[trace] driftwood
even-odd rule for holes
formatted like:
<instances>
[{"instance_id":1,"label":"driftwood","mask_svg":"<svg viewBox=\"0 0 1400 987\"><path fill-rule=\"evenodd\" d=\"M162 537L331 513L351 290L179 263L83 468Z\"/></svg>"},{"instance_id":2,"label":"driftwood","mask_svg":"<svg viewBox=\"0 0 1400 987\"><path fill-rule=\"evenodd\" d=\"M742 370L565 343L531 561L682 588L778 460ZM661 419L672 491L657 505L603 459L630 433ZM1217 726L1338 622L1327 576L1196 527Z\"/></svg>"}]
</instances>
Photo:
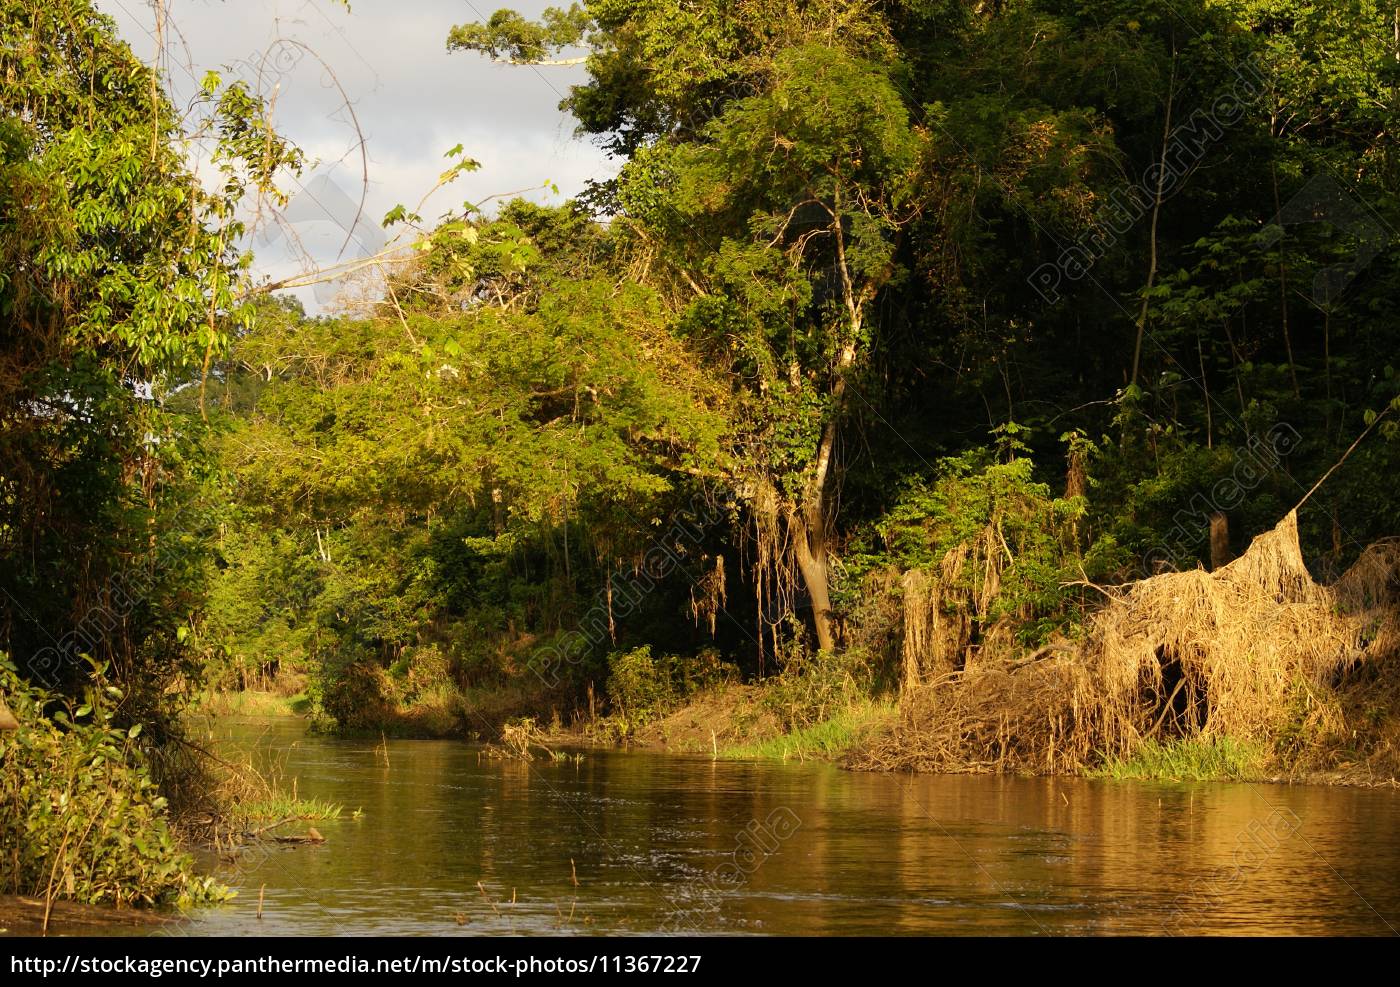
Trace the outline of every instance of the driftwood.
<instances>
[{"instance_id":1,"label":"driftwood","mask_svg":"<svg viewBox=\"0 0 1400 987\"><path fill-rule=\"evenodd\" d=\"M325 838L313 827L309 827L305 835L278 836L273 838L279 843L290 844L298 844L317 845L326 842Z\"/></svg>"}]
</instances>

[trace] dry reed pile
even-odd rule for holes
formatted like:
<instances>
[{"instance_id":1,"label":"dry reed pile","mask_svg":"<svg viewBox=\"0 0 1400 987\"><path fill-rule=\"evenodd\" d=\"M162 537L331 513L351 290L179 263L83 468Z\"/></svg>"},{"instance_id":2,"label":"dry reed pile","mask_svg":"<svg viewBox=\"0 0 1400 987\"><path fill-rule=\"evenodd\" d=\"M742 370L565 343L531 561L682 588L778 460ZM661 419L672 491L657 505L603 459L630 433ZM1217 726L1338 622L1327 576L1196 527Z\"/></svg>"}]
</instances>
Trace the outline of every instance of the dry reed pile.
<instances>
[{"instance_id":1,"label":"dry reed pile","mask_svg":"<svg viewBox=\"0 0 1400 987\"><path fill-rule=\"evenodd\" d=\"M988 524L976 537L956 545L944 554L933 574L914 568L903 574L900 582L903 598L902 679L905 690L915 690L932 681L937 681L974 660L973 653L1000 654L1012 643L1011 621L993 619L992 613L1011 554L997 524Z\"/></svg>"},{"instance_id":2,"label":"dry reed pile","mask_svg":"<svg viewBox=\"0 0 1400 987\"><path fill-rule=\"evenodd\" d=\"M1394 681L1385 669L1400 656L1400 540L1373 544L1339 581L1324 587L1308 573L1299 545L1296 514L1291 513L1274 529L1256 538L1245 555L1218 569L1167 573L1105 590L1106 604L1092 617L1082 642L1048 647L1028 656L983 646L971 662L959 630L918 616L940 607L929 595L931 580L905 577L906 611L916 613L913 627L906 622L906 655L937 655L942 674L926 677L927 661L908 662L900 723L853 759L857 767L906 770L1056 772L1080 769L1099 757L1130 754L1145 738L1228 738L1270 743L1301 724L1312 745L1350 730L1346 693L1357 681ZM963 655L950 661L944 647L963 647ZM1382 740L1395 755L1400 738Z\"/></svg>"}]
</instances>

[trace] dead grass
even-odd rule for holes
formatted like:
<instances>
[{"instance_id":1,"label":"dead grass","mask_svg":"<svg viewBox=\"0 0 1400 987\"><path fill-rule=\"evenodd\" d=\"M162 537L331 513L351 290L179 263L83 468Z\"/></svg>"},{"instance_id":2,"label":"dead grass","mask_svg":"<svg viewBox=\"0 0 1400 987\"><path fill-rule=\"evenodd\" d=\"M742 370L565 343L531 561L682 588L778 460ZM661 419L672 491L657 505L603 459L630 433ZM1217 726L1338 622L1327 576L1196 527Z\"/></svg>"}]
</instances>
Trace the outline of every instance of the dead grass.
<instances>
[{"instance_id":1,"label":"dead grass","mask_svg":"<svg viewBox=\"0 0 1400 987\"><path fill-rule=\"evenodd\" d=\"M759 701L762 687L729 683L705 690L689 698L680 709L639 729L631 741L639 746L688 753L708 753L777 737L783 732L777 717Z\"/></svg>"},{"instance_id":2,"label":"dead grass","mask_svg":"<svg viewBox=\"0 0 1400 987\"><path fill-rule=\"evenodd\" d=\"M1081 770L1103 761L1131 757L1143 744L1182 738L1268 745L1298 769L1341 740L1367 714L1375 720L1370 752L1354 751L1375 769L1377 757L1395 763L1400 734L1383 728L1391 704L1378 714L1374 703L1400 646L1400 541L1373 545L1337 583L1324 587L1311 578L1299 548L1296 515L1290 513L1275 529L1258 537L1243 556L1212 573L1199 570L1163 574L1119 587L1101 588L1107 600L1091 621L1084 640L1017 657L984 646L970 665L965 652L957 668L928 683L905 688L898 726L854 757L855 766L883 769L1054 773Z\"/></svg>"}]
</instances>

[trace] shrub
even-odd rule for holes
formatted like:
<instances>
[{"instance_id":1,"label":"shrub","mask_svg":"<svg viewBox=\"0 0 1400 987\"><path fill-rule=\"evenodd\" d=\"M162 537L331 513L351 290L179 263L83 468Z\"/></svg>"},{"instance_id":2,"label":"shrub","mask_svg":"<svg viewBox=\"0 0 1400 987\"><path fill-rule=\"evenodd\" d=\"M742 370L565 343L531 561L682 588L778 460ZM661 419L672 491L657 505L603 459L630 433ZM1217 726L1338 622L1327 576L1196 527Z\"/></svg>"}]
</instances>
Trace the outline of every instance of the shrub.
<instances>
[{"instance_id":1,"label":"shrub","mask_svg":"<svg viewBox=\"0 0 1400 987\"><path fill-rule=\"evenodd\" d=\"M626 652L616 652L608 656L609 675L607 691L615 712L634 727L639 726L666 713L680 699L680 692L674 680L670 661L653 659L650 646L643 646Z\"/></svg>"},{"instance_id":2,"label":"shrub","mask_svg":"<svg viewBox=\"0 0 1400 987\"><path fill-rule=\"evenodd\" d=\"M104 684L99 670L86 702L45 715L59 701L20 679L14 666L0 654L0 694L5 694L20 724L18 731L0 733L0 890L15 894L58 897L88 904L187 904L223 900L232 894L211 879L195 875L193 858L179 849L170 830L166 800L159 793L139 744L140 728L116 729L108 703L119 696L115 688Z\"/></svg>"},{"instance_id":3,"label":"shrub","mask_svg":"<svg viewBox=\"0 0 1400 987\"><path fill-rule=\"evenodd\" d=\"M324 663L311 691L321 710L343 729L359 729L380 726L389 719L396 704L394 681L389 674L370 659L354 660L341 659Z\"/></svg>"},{"instance_id":4,"label":"shrub","mask_svg":"<svg viewBox=\"0 0 1400 987\"><path fill-rule=\"evenodd\" d=\"M785 659L782 673L768 680L762 695L762 703L780 719L785 730L798 730L829 720L838 713L868 698L874 687L873 667L868 655L855 648L837 654L822 651L810 653L795 648Z\"/></svg>"}]
</instances>

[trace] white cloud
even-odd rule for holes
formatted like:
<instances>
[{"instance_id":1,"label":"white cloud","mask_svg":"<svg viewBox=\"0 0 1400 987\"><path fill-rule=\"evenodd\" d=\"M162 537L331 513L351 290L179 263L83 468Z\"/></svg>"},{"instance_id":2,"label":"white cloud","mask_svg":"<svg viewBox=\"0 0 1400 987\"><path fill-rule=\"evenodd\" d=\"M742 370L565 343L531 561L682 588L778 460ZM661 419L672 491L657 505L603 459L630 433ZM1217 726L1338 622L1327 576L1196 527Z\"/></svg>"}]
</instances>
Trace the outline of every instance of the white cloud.
<instances>
[{"instance_id":1,"label":"white cloud","mask_svg":"<svg viewBox=\"0 0 1400 987\"><path fill-rule=\"evenodd\" d=\"M574 135L575 119L557 108L563 93L586 77L581 67L536 68L493 64L474 53L447 53L445 40L452 25L485 17L495 8L458 0L354 0L351 12L328 0L172 0L167 3L166 61L170 86L178 103L187 103L207 69L254 79L260 69L267 93L276 85L276 124L318 164L292 186L296 235L319 263L332 262L344 242L345 210L327 182L357 205L364 191L364 215L356 231L359 242L374 242L379 221L394 204L416 205L448 165L444 152L458 143L483 166L436 193L421 212L428 220L468 202L524 188L537 201L558 202L581 191L587 179L609 177L617 167L593 144ZM154 10L142 0L97 0L141 58L149 60L156 50ZM286 236L254 243L258 273L284 278L302 264ZM528 15L540 13L548 0L526 0L513 5ZM311 292L298 292L311 309L319 307ZM561 195L538 189L547 181L558 185ZM312 218L323 200L328 217L323 221ZM360 161L360 133L367 160Z\"/></svg>"}]
</instances>

